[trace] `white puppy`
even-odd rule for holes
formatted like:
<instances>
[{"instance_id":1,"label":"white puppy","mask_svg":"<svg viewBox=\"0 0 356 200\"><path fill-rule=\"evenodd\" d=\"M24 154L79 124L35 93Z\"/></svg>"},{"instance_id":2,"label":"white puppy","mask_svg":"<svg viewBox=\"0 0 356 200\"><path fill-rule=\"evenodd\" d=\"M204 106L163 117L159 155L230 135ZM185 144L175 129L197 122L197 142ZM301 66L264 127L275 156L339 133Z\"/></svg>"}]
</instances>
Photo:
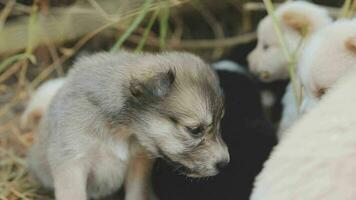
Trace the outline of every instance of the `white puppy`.
<instances>
[{"instance_id":1,"label":"white puppy","mask_svg":"<svg viewBox=\"0 0 356 200\"><path fill-rule=\"evenodd\" d=\"M302 103L301 111L305 112L314 106L328 89L341 77L351 69L356 68L356 21L346 20L341 20L325 28L313 36L309 44L308 43L299 64L298 71L298 75L305 89L305 96Z\"/></svg>"},{"instance_id":2,"label":"white puppy","mask_svg":"<svg viewBox=\"0 0 356 200\"><path fill-rule=\"evenodd\" d=\"M305 87L307 97L303 104L305 108L310 107L313 101L313 106L320 100L318 104L314 109L310 110L287 132L288 136L284 138L272 153L260 175L256 178L255 187L251 200L292 200L296 199L311 200L319 199L328 200L342 199L343 200L356 199L356 177L354 171L356 164L355 159L356 145L356 93L354 92L356 83L356 21L344 20L330 25L315 35L307 46L300 63L299 74Z\"/></svg>"},{"instance_id":3,"label":"white puppy","mask_svg":"<svg viewBox=\"0 0 356 200\"><path fill-rule=\"evenodd\" d=\"M311 35L323 27L331 23L332 19L328 14L326 10L313 4L302 1L292 1L281 5L276 11L276 15L280 22L281 26L286 42L287 47L291 52L297 49L303 39L306 43ZM285 79L289 79L288 68L288 62L283 53L282 47L275 32L271 16L267 16L258 24L258 42L256 48L252 51L248 57L250 71L257 75L263 82L270 82L276 80ZM284 107L278 135L281 138L283 131L292 125L298 117L298 110L296 100L291 85L289 85L283 98L282 102ZM303 49L303 44L300 48L299 54ZM296 57L300 57L298 53Z\"/></svg>"},{"instance_id":4,"label":"white puppy","mask_svg":"<svg viewBox=\"0 0 356 200\"><path fill-rule=\"evenodd\" d=\"M288 137L285 137L274 150L271 155L269 160L265 163L264 168L255 181L251 200L314 200L318 199L329 200L352 200L356 199L356 176L355 172L356 164L356 93L354 92L356 83L356 71L349 76L344 78L333 88L329 92L314 109L304 115L292 128L288 130Z\"/></svg>"}]
</instances>

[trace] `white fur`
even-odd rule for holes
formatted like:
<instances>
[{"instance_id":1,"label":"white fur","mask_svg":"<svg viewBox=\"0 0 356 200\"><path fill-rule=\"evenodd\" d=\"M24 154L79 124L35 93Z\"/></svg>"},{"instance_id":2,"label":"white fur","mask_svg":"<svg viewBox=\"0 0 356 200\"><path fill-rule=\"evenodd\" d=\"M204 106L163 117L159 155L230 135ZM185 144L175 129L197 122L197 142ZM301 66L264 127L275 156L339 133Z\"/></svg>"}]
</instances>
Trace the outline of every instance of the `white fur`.
<instances>
[{"instance_id":1,"label":"white fur","mask_svg":"<svg viewBox=\"0 0 356 200\"><path fill-rule=\"evenodd\" d=\"M56 78L58 79L53 79L46 82L41 85L34 93L31 97L29 102L22 116L21 117L21 126L24 127L28 126L28 124L31 120L31 116L35 113L34 112L42 113L46 110L50 103L53 97L62 86L65 82L65 78Z\"/></svg>"},{"instance_id":2,"label":"white fur","mask_svg":"<svg viewBox=\"0 0 356 200\"><path fill-rule=\"evenodd\" d=\"M305 114L301 120L294 125L291 129L286 131L284 138L272 153L263 170L256 180L252 200L262 199L266 200L299 199L307 200L322 199L356 199L356 193L354 189L356 185L355 176L353 172L356 166L356 162L352 162L356 155L356 94L354 90L356 83L356 52L346 47L346 41L356 36L356 22L349 20L342 20L326 27L312 37L300 60L298 74L305 88L304 100L301 108ZM316 95L320 88L328 89L324 96L320 97Z\"/></svg>"},{"instance_id":3,"label":"white fur","mask_svg":"<svg viewBox=\"0 0 356 200\"><path fill-rule=\"evenodd\" d=\"M286 136L273 151L269 160L265 163L264 168L256 179L251 199L252 200L352 200L356 199L356 175L355 171L356 167L356 97L355 89L356 81L356 72L354 71L350 76L344 78L333 88L329 92L314 109L304 115L288 132Z\"/></svg>"},{"instance_id":4,"label":"white fur","mask_svg":"<svg viewBox=\"0 0 356 200\"><path fill-rule=\"evenodd\" d=\"M226 71L233 72L241 74L247 75L248 73L246 69L240 65L232 61L228 60L221 60L223 61L219 61L212 64L214 65L212 65L215 70Z\"/></svg>"},{"instance_id":5,"label":"white fur","mask_svg":"<svg viewBox=\"0 0 356 200\"><path fill-rule=\"evenodd\" d=\"M299 113L297 101L293 91L293 87L291 83L289 83L286 89L286 91L282 99L282 103L283 107L282 115L277 135L279 140L284 136L284 134L285 130L286 130L293 125L295 121L300 117Z\"/></svg>"},{"instance_id":6,"label":"white fur","mask_svg":"<svg viewBox=\"0 0 356 200\"><path fill-rule=\"evenodd\" d=\"M298 68L298 75L305 89L305 97L302 104L302 112L305 112L313 107L319 100L318 92L321 89L326 89L326 91L341 77L348 73L348 71L356 68L356 52L352 52L351 50L347 49L345 44L347 40L353 37L356 37L356 21L346 20L340 20L326 27L314 35L311 40L306 46L299 63Z\"/></svg>"}]
</instances>

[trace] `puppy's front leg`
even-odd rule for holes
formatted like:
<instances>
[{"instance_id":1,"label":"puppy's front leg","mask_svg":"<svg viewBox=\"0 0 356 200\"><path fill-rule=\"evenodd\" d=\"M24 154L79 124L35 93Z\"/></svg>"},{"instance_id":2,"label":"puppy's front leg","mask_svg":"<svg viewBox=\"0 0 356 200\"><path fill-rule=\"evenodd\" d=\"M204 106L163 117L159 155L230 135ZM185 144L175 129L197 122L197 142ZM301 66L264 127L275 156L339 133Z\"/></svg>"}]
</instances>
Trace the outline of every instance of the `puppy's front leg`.
<instances>
[{"instance_id":1,"label":"puppy's front leg","mask_svg":"<svg viewBox=\"0 0 356 200\"><path fill-rule=\"evenodd\" d=\"M87 176L86 171L80 162L76 160L76 162L67 163L60 166L53 167L53 173L55 193L56 200L87 200L86 189L86 182Z\"/></svg>"},{"instance_id":2,"label":"puppy's front leg","mask_svg":"<svg viewBox=\"0 0 356 200\"><path fill-rule=\"evenodd\" d=\"M137 151L132 156L130 160L125 183L125 200L149 200L156 199L154 196L153 191L151 187L150 178L153 161L153 159L150 159L147 153L142 149Z\"/></svg>"}]
</instances>

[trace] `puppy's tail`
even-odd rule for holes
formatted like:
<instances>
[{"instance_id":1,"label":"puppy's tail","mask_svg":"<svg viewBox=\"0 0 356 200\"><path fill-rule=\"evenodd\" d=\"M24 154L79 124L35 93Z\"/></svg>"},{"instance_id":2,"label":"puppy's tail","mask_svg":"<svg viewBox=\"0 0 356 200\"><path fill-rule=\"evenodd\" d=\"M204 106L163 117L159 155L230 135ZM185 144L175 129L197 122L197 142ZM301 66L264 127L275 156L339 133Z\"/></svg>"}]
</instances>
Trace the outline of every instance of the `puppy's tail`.
<instances>
[{"instance_id":1,"label":"puppy's tail","mask_svg":"<svg viewBox=\"0 0 356 200\"><path fill-rule=\"evenodd\" d=\"M51 80L50 80L42 84L34 93L31 97L29 103L28 103L24 112L21 117L20 122L20 126L24 128L29 126L30 124L34 124L40 120L54 96L63 85L65 82L66 78L59 78Z\"/></svg>"}]
</instances>

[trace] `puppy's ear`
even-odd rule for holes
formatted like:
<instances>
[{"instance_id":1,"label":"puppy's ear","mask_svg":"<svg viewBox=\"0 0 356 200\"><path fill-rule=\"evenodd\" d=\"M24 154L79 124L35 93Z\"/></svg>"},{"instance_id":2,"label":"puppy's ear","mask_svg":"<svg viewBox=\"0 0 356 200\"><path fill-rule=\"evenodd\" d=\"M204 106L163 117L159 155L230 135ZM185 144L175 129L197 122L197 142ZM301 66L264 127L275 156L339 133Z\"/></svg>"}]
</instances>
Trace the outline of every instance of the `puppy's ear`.
<instances>
[{"instance_id":1,"label":"puppy's ear","mask_svg":"<svg viewBox=\"0 0 356 200\"><path fill-rule=\"evenodd\" d=\"M296 31L301 35L303 36L309 33L312 24L311 24L310 20L306 15L302 13L289 11L290 12L285 12L282 16L282 22Z\"/></svg>"},{"instance_id":2,"label":"puppy's ear","mask_svg":"<svg viewBox=\"0 0 356 200\"><path fill-rule=\"evenodd\" d=\"M133 96L137 98L143 98L148 100L151 99L151 100L160 99L164 97L168 94L175 79L175 73L171 70L167 71L169 72L162 72L158 73L151 77L147 79L142 81L142 80L133 79L131 82L130 87L130 91Z\"/></svg>"},{"instance_id":3,"label":"puppy's ear","mask_svg":"<svg viewBox=\"0 0 356 200\"><path fill-rule=\"evenodd\" d=\"M346 39L345 45L347 49L356 54L356 36L352 37L347 40Z\"/></svg>"}]
</instances>

